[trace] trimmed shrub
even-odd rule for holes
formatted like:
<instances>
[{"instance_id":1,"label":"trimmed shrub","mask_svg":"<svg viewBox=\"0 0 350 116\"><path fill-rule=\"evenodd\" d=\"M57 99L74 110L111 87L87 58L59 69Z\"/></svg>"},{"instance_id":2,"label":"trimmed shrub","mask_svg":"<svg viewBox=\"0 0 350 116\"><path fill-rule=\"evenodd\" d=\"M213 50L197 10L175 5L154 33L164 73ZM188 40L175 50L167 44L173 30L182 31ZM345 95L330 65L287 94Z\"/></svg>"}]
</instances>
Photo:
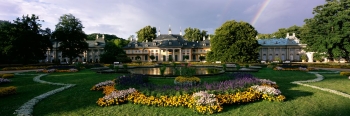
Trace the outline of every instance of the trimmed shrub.
<instances>
[{"instance_id":1,"label":"trimmed shrub","mask_svg":"<svg viewBox=\"0 0 350 116\"><path fill-rule=\"evenodd\" d=\"M10 87L0 87L0 96L4 96L14 94L16 93L16 90L17 88L13 86L8 86Z\"/></svg>"},{"instance_id":2,"label":"trimmed shrub","mask_svg":"<svg viewBox=\"0 0 350 116\"><path fill-rule=\"evenodd\" d=\"M350 72L340 72L340 75L345 76L350 76Z\"/></svg>"},{"instance_id":3,"label":"trimmed shrub","mask_svg":"<svg viewBox=\"0 0 350 116\"><path fill-rule=\"evenodd\" d=\"M12 78L14 77L14 74L5 74L1 76L3 77L1 78L7 78L5 79Z\"/></svg>"}]
</instances>

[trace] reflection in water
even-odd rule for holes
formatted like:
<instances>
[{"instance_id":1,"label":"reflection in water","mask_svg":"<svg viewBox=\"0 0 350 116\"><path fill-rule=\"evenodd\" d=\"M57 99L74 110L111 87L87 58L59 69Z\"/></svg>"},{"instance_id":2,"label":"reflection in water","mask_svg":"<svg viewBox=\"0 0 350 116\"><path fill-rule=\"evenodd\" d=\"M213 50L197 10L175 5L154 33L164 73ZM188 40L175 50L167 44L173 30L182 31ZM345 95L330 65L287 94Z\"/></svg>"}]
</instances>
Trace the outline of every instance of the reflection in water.
<instances>
[{"instance_id":1,"label":"reflection in water","mask_svg":"<svg viewBox=\"0 0 350 116\"><path fill-rule=\"evenodd\" d=\"M160 70L157 66L157 68L141 68L129 69L130 72L135 74L139 74L154 75L160 75ZM220 70L215 68L201 67L195 67L196 71L195 75L203 75L212 74L216 74L220 72ZM172 67L166 67L166 69L164 73L166 75L175 75L179 73L182 73L180 72L177 73L178 70L179 72L182 67L176 67L176 69L175 69Z\"/></svg>"}]
</instances>

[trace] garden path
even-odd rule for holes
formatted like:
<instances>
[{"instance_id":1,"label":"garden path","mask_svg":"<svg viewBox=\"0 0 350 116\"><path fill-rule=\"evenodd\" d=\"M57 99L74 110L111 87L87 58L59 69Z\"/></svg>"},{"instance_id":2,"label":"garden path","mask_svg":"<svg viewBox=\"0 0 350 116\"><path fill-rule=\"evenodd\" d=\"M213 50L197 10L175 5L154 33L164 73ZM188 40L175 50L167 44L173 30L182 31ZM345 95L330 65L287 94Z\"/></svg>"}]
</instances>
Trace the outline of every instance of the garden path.
<instances>
[{"instance_id":1,"label":"garden path","mask_svg":"<svg viewBox=\"0 0 350 116\"><path fill-rule=\"evenodd\" d=\"M33 98L27 102L25 103L14 112L15 115L20 116L32 116L33 109L35 104L36 104L43 99L56 93L72 87L76 85L75 84L71 84L57 83L50 82L41 80L40 78L43 76L48 75L46 74L20 74L21 71L16 71L15 75L38 75L33 78L33 81L40 83L53 85L64 86L59 88L58 88L45 93ZM29 70L24 70L27 71ZM34 69L33 71L35 71Z\"/></svg>"},{"instance_id":2,"label":"garden path","mask_svg":"<svg viewBox=\"0 0 350 116\"><path fill-rule=\"evenodd\" d=\"M310 87L316 89L317 89L331 93L345 97L350 99L350 95L345 93L330 89L326 88L319 87L311 85L305 84L303 83L308 83L321 81L325 78L320 74L318 73L339 73L339 71L334 71L336 72L308 72L314 74L315 74L317 78L315 79L303 81L297 81L291 82L291 83L300 85Z\"/></svg>"}]
</instances>

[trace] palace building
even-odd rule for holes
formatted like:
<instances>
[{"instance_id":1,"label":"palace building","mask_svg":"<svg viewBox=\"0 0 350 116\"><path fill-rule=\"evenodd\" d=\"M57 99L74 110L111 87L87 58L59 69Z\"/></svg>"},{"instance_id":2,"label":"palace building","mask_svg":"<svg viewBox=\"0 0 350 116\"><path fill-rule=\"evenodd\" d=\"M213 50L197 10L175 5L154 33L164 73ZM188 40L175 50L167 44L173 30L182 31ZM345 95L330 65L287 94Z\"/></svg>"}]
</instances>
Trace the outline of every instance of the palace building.
<instances>
[{"instance_id":1,"label":"palace building","mask_svg":"<svg viewBox=\"0 0 350 116\"><path fill-rule=\"evenodd\" d=\"M171 33L171 29L169 27L169 33L167 34L160 34L160 30L159 32L158 30L157 37L150 42L146 41L142 42L137 42L135 39L131 40L129 44L123 48L129 58L133 61L137 60L136 58L137 56L141 57L140 61L151 61L150 57L151 55L155 56L154 62L155 61L185 61L184 56L188 56L188 61L200 61L200 56L205 56L210 49L210 36L208 39L204 38L203 37L203 41L187 41L182 35L182 33L180 29L180 34L173 34Z\"/></svg>"},{"instance_id":2,"label":"palace building","mask_svg":"<svg viewBox=\"0 0 350 116\"><path fill-rule=\"evenodd\" d=\"M261 46L259 53L259 60L267 62L275 61L278 59L282 60L283 61L291 61L300 62L301 60L301 55L306 54L308 55L309 62L313 62L312 55L312 53L307 53L302 49L306 47L306 44L304 44L300 43L300 39L297 38L294 33L291 35L288 34L290 33L287 33L286 38L282 38L278 39L275 38L271 39L258 39L258 42Z\"/></svg>"},{"instance_id":3,"label":"palace building","mask_svg":"<svg viewBox=\"0 0 350 116\"><path fill-rule=\"evenodd\" d=\"M77 57L71 60L74 62L83 62L96 63L100 62L100 55L104 53L104 49L105 45L104 35L101 36L103 37L99 37L97 34L95 40L86 40L86 43L87 41L89 47L88 50L82 53L80 53L80 57ZM56 57L57 57L58 62L59 62L64 64L69 62L70 60L70 59L66 57L62 57L62 52L57 50L60 45L60 43L59 43L52 39L53 49L48 49L45 56L46 56L46 58L38 62L49 62L51 63L55 61Z\"/></svg>"}]
</instances>

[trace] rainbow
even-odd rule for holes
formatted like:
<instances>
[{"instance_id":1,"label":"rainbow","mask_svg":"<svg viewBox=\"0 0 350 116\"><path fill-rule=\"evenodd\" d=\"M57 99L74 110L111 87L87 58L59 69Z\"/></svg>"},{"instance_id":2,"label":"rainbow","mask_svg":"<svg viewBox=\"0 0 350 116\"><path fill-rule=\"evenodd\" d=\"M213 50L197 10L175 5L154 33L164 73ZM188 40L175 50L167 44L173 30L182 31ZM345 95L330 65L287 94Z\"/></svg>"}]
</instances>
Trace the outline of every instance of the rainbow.
<instances>
[{"instance_id":1,"label":"rainbow","mask_svg":"<svg viewBox=\"0 0 350 116\"><path fill-rule=\"evenodd\" d=\"M258 20L260 16L263 12L271 0L265 0L260 8L254 17L250 24L253 26L254 26L257 21Z\"/></svg>"}]
</instances>

